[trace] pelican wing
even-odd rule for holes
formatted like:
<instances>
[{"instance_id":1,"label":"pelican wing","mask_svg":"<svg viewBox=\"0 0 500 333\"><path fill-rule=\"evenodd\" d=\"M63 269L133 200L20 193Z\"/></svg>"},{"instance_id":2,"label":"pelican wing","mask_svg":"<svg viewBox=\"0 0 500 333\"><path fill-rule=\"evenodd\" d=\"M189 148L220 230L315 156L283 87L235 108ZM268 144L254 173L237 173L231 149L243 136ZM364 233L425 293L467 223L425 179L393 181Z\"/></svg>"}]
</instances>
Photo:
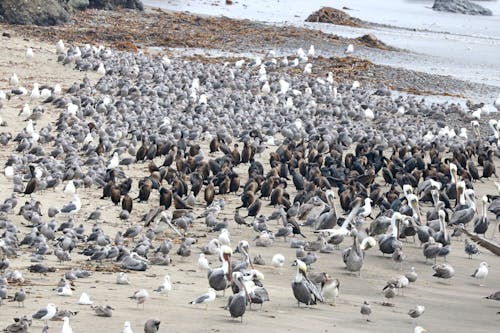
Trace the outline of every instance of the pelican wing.
<instances>
[{"instance_id":1,"label":"pelican wing","mask_svg":"<svg viewBox=\"0 0 500 333\"><path fill-rule=\"evenodd\" d=\"M500 256L500 245L495 243L480 236L471 233L467 230L463 229L464 233L466 233L470 238L472 240L478 244L479 245L487 249L498 256Z\"/></svg>"}]
</instances>

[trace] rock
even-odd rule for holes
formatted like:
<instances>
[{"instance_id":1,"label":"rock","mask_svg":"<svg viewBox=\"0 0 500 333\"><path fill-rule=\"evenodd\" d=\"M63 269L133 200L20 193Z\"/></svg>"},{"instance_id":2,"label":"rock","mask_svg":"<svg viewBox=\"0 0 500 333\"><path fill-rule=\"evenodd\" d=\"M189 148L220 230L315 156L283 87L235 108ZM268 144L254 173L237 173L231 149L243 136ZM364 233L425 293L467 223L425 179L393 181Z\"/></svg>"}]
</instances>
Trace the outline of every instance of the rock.
<instances>
[{"instance_id":1,"label":"rock","mask_svg":"<svg viewBox=\"0 0 500 333\"><path fill-rule=\"evenodd\" d=\"M144 8L141 0L89 0L89 8L99 9L112 10L119 8L123 8L141 10L145 9Z\"/></svg>"},{"instance_id":2,"label":"rock","mask_svg":"<svg viewBox=\"0 0 500 333\"><path fill-rule=\"evenodd\" d=\"M306 20L306 22L317 22L348 26L359 27L363 26L362 21L356 18L351 17L350 15L341 10L336 9L331 7L323 7L317 11L310 14Z\"/></svg>"},{"instance_id":3,"label":"rock","mask_svg":"<svg viewBox=\"0 0 500 333\"><path fill-rule=\"evenodd\" d=\"M479 15L492 16L492 11L479 5L471 2L467 0L435 0L434 4L432 8L437 11L442 11L456 13L460 13L470 15Z\"/></svg>"},{"instance_id":4,"label":"rock","mask_svg":"<svg viewBox=\"0 0 500 333\"><path fill-rule=\"evenodd\" d=\"M56 25L64 23L70 18L70 15L66 9L56 0L32 0L28 1L16 0L0 0L0 20L7 23L16 24L32 24L45 26Z\"/></svg>"},{"instance_id":5,"label":"rock","mask_svg":"<svg viewBox=\"0 0 500 333\"><path fill-rule=\"evenodd\" d=\"M68 1L68 5L69 5L75 9L79 10L83 10L89 7L90 2L88 1L90 0L70 0Z\"/></svg>"}]
</instances>

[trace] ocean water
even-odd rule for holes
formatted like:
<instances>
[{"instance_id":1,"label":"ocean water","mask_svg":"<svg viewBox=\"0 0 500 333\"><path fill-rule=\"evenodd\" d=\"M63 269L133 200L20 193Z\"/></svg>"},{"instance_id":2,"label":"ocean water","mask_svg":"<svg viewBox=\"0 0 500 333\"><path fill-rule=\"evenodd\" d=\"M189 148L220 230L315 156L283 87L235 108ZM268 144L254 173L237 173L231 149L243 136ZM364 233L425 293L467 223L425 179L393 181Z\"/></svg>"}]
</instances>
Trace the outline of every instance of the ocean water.
<instances>
[{"instance_id":1,"label":"ocean water","mask_svg":"<svg viewBox=\"0 0 500 333\"><path fill-rule=\"evenodd\" d=\"M305 0L264 0L234 1L234 5L226 5L224 0L143 0L146 5L153 6L175 11L187 11L192 13L253 20L276 25L292 25L316 29L346 37L356 37L370 32L387 44L409 51L382 55L378 51L361 55L376 63L400 67L436 74L449 75L469 81L488 84L500 87L500 1L475 1L479 4L492 10L494 16L476 16L436 12L431 9L434 1L424 0L353 0L347 1ZM371 22L387 25L391 27L356 28L317 23L308 23L304 21L309 14L324 6L339 8L347 7L346 11L352 16Z\"/></svg>"}]
</instances>

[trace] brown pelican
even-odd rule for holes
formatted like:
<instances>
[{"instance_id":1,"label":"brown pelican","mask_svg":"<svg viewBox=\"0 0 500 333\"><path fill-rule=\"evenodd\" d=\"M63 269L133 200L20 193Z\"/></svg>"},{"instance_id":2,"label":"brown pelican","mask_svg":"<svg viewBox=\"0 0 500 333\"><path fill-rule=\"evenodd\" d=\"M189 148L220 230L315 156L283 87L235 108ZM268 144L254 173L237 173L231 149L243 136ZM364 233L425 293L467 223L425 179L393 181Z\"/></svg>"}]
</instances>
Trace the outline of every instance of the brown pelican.
<instances>
[{"instance_id":1,"label":"brown pelican","mask_svg":"<svg viewBox=\"0 0 500 333\"><path fill-rule=\"evenodd\" d=\"M434 238L430 237L428 242L424 245L423 249L423 253L426 258L426 263L428 259L435 259L435 264L436 262L436 258L438 255L443 244L435 242Z\"/></svg>"},{"instance_id":2,"label":"brown pelican","mask_svg":"<svg viewBox=\"0 0 500 333\"><path fill-rule=\"evenodd\" d=\"M294 296L297 300L298 307L300 307L300 303L305 303L309 308L311 304L316 304L318 300L323 303L323 298L320 292L314 283L311 282L307 277L307 265L299 259L295 259L292 265L297 267L297 272L295 277L292 283L292 289Z\"/></svg>"},{"instance_id":3,"label":"brown pelican","mask_svg":"<svg viewBox=\"0 0 500 333\"><path fill-rule=\"evenodd\" d=\"M353 237L353 245L349 248L345 249L343 252L343 260L348 270L352 272L357 272L360 276L360 271L363 264L364 258L364 254L359 244L357 231L354 229L351 233Z\"/></svg>"},{"instance_id":4,"label":"brown pelican","mask_svg":"<svg viewBox=\"0 0 500 333\"><path fill-rule=\"evenodd\" d=\"M398 239L398 226L402 219L402 215L396 211L391 218L392 231L392 235L382 235L379 239L379 248L383 255L395 253L394 252L396 248L401 248L402 246L401 242Z\"/></svg>"},{"instance_id":5,"label":"brown pelican","mask_svg":"<svg viewBox=\"0 0 500 333\"><path fill-rule=\"evenodd\" d=\"M233 280L239 288L239 292L236 294L229 297L228 302L225 308L229 310L232 318L236 318L240 317L243 322L243 316L246 310L246 306L249 301L249 296L242 280L244 276L239 272L233 272Z\"/></svg>"},{"instance_id":6,"label":"brown pelican","mask_svg":"<svg viewBox=\"0 0 500 333\"><path fill-rule=\"evenodd\" d=\"M465 189L460 195L460 206L466 206L466 208L454 211L450 218L449 225L453 225L461 223L465 225L470 222L473 218L476 212L476 205L474 199L474 191L471 189ZM465 182L459 182L458 185L459 188L465 188Z\"/></svg>"},{"instance_id":7,"label":"brown pelican","mask_svg":"<svg viewBox=\"0 0 500 333\"><path fill-rule=\"evenodd\" d=\"M223 295L225 295L225 291L231 284L231 260L232 251L230 247L225 245L222 245L220 250L222 255L222 267L215 269L208 269L208 279L210 287L217 291L223 290Z\"/></svg>"},{"instance_id":8,"label":"brown pelican","mask_svg":"<svg viewBox=\"0 0 500 333\"><path fill-rule=\"evenodd\" d=\"M486 205L488 201L488 200L487 196L483 196L482 199L482 212L480 216L474 221L474 229L473 229L476 234L481 234L485 235L488 229L490 221L489 222L489 218L487 215L487 209Z\"/></svg>"}]
</instances>

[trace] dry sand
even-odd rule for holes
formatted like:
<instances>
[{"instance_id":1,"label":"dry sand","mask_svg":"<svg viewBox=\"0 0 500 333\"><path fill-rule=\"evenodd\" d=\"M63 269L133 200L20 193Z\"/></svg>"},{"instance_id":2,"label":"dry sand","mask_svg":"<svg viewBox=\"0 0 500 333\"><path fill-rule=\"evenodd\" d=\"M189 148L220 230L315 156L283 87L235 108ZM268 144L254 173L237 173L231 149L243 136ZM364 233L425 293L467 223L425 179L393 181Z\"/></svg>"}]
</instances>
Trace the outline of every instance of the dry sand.
<instances>
[{"instance_id":1,"label":"dry sand","mask_svg":"<svg viewBox=\"0 0 500 333\"><path fill-rule=\"evenodd\" d=\"M11 269L23 270L26 280L24 287L29 293L23 309L12 303L6 303L0 307L0 329L11 323L13 317L32 313L52 301L60 308L79 312L70 322L75 333L96 332L117 332L122 329L124 320L130 321L134 332L142 332L145 320L156 317L161 320L160 332L232 332L236 330L286 332L412 332L416 323L433 332L496 332L500 324L500 304L483 298L500 288L500 259L486 251L469 261L463 249L463 241L454 240L448 262L456 268L456 276L445 282L433 278L431 264L424 263L422 251L415 243L404 243L404 251L408 258L404 266L405 272L413 265L420 276L417 281L406 289L403 296L396 296L393 307L381 306L384 299L382 289L388 279L401 273L390 258L383 258L377 247L367 252L361 278L346 272L339 250L332 254L319 254L320 259L313 266L312 272L324 271L341 280L340 296L336 306L320 304L311 308L297 308L290 284L296 270L290 266L295 256L295 249L291 249L288 242L277 240L271 248L252 247L251 255L261 254L268 263L276 252L284 254L286 262L283 268L258 267L265 275L264 284L270 295L271 301L264 304L262 311L247 311L242 324L230 318L228 311L222 309L227 299L220 297L205 310L204 306L193 306L187 303L208 289L206 274L197 268L198 251L194 249L192 256L184 260L172 253L173 263L169 266L152 266L145 272L129 272L131 285L115 285L116 273L95 272L91 277L75 281L74 295L70 297L57 296L53 289L68 267L76 268L88 265L83 256L73 251L71 262L59 266L54 255L47 255L46 264L57 267L59 271L43 276L29 273L26 269L30 264L28 251L20 250L20 257L11 260ZM56 62L55 46L15 37L11 38L0 37L4 47L0 48L0 89L8 90L8 79L13 72L17 73L21 82L30 91L33 83L61 83L66 89L74 82L82 79L85 74L64 67ZM112 238L117 230L123 230L127 224L121 221L115 227L119 210L108 200L100 200L101 189L78 190L83 202L81 211L74 217L75 223L85 223L87 234L92 225L84 218L98 206L103 208L103 218L99 223ZM9 126L2 129L15 135L26 123L16 115L30 96L24 96L5 101L0 114ZM60 207L72 199L63 194L61 185L56 190L33 194L33 198L41 201L44 213L51 207ZM95 304L110 305L116 309L112 318L96 317L90 307L76 304L82 291L88 293ZM135 203L129 223L138 223L143 213L157 205L158 197L155 193L147 203ZM470 275L482 260L490 264L490 273L482 288ZM203 245L217 234L207 234L203 219L198 219L189 233L200 237L198 245ZM127 297L140 288L147 288L152 298L145 303L145 310L139 308ZM138 164L126 170L126 174L134 178L132 196L137 195L137 179L147 173L147 164ZM251 240L256 236L253 230L236 228L233 223L230 228L234 245L241 239ZM165 273L171 274L173 289L168 296L155 294L151 291L162 283ZM232 219L234 208L240 201L236 196L226 196L226 206L220 217ZM1 173L0 178L0 201L9 196L13 186ZM416 322L410 319L406 312L417 304L425 305L426 311ZM370 322L365 322L359 312L363 300L369 301L373 311ZM475 184L477 197L495 190L492 178L489 182ZM57 118L57 111L49 107L38 127ZM21 216L9 215L24 235L28 231ZM3 164L16 146L11 141L0 153ZM34 48L35 59L25 59L25 49L28 45ZM30 332L40 332L43 326L41 322L34 322ZM60 330L63 322L50 322L50 331ZM203 211L204 203L200 196L196 210L197 215ZM18 286L9 286L9 295L13 296ZM241 166L236 170L241 174L246 174L246 166ZM313 233L306 228L305 232L309 239L314 239ZM342 249L352 244L348 238L342 245ZM263 213L268 215L273 209L266 206ZM18 207L29 199L20 197ZM97 79L96 74L88 74L94 83ZM215 266L219 265L215 257L210 257ZM57 216L58 223L64 221L64 217ZM272 221L271 227L278 228Z\"/></svg>"}]
</instances>

